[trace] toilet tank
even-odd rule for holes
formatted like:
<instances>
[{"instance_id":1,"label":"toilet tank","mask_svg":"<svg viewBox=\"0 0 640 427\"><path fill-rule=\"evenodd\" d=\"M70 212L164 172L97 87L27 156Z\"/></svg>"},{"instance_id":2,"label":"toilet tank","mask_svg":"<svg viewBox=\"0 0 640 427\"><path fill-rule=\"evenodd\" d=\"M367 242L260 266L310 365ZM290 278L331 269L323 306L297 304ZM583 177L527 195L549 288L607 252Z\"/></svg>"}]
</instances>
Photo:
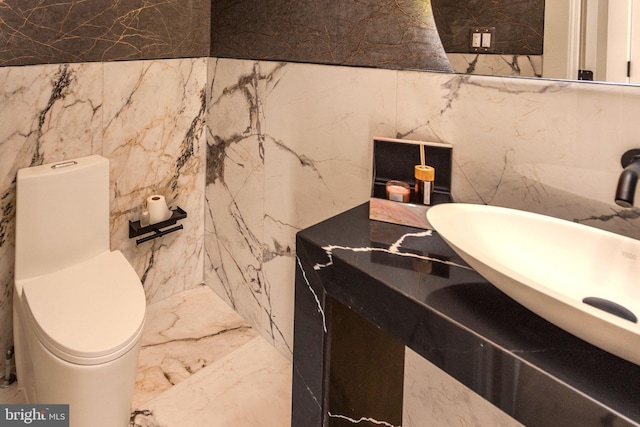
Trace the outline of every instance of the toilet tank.
<instances>
[{"instance_id":1,"label":"toilet tank","mask_svg":"<svg viewBox=\"0 0 640 427\"><path fill-rule=\"evenodd\" d=\"M98 154L62 162L20 169L17 175L16 229L16 241L15 280L21 280L50 273L83 262L109 250L109 161Z\"/></svg>"}]
</instances>

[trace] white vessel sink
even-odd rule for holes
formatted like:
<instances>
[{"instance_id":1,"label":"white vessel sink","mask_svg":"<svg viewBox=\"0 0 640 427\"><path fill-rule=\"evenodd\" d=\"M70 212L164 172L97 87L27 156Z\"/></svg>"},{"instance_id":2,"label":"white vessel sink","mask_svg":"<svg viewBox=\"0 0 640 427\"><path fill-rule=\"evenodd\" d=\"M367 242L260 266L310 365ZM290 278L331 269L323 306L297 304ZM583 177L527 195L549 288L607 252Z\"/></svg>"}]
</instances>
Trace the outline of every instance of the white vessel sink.
<instances>
[{"instance_id":1,"label":"white vessel sink","mask_svg":"<svg viewBox=\"0 0 640 427\"><path fill-rule=\"evenodd\" d=\"M640 317L640 241L579 224L533 213L491 206L450 203L433 206L427 212L428 221L447 243L474 269L506 294L535 313L578 337L615 355L640 365L640 325L635 317Z\"/></svg>"}]
</instances>

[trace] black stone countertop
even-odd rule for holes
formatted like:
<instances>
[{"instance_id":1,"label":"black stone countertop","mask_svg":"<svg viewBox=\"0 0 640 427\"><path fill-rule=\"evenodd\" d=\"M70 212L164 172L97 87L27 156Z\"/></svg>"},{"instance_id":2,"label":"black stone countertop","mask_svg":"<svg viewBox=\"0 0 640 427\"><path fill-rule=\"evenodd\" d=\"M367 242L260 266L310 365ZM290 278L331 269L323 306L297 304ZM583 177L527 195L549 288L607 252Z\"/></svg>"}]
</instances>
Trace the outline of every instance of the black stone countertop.
<instances>
[{"instance_id":1,"label":"black stone countertop","mask_svg":"<svg viewBox=\"0 0 640 427\"><path fill-rule=\"evenodd\" d=\"M311 393L315 405L323 399L313 393L323 393L317 377L315 383L311 376L313 362L311 353L303 354L302 343L310 350L312 340L323 339L317 322L324 314L320 305L330 297L340 302L410 348L525 425L543 425L607 426L640 425L640 367L594 347L544 320L508 297L467 266L435 232L369 220L367 203L299 232L297 236L298 269L296 280L296 306L294 352L294 422L300 422L300 411L310 412L301 393ZM312 310L314 302L303 303L305 288L314 289L316 310ZM322 344L318 343L315 350L321 351ZM306 420L304 425L317 425Z\"/></svg>"}]
</instances>

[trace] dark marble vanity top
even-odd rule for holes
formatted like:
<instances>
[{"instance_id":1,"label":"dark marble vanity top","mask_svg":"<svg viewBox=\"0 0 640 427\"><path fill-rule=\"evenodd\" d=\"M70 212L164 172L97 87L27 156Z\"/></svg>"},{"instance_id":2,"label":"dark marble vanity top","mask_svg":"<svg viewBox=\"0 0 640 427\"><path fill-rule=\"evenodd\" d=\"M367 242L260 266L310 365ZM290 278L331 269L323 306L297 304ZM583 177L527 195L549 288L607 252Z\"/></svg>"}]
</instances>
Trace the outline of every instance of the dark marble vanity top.
<instances>
[{"instance_id":1,"label":"dark marble vanity top","mask_svg":"<svg viewBox=\"0 0 640 427\"><path fill-rule=\"evenodd\" d=\"M328 317L326 301L336 300L435 365L523 424L528 425L622 426L640 424L640 367L601 350L556 327L509 298L467 266L435 232L369 220L367 203L302 231L297 236L296 310L295 319L293 420L298 425L322 425L320 419L326 420L327 373L317 373L326 366ZM308 413L316 411L317 417L314 422ZM323 360L314 358L318 352L325 355Z\"/></svg>"}]
</instances>

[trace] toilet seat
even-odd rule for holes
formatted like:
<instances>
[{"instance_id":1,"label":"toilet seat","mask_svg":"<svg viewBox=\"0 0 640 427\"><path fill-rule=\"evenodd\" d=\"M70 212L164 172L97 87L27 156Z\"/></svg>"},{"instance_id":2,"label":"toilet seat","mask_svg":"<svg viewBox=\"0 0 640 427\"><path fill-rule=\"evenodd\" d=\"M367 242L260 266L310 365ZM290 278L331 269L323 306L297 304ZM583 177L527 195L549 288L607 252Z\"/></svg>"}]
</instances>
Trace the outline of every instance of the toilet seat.
<instances>
[{"instance_id":1,"label":"toilet seat","mask_svg":"<svg viewBox=\"0 0 640 427\"><path fill-rule=\"evenodd\" d=\"M26 280L22 284L22 292L27 319L40 342L50 351L62 359L75 364L90 365L105 363L120 357L134 347L142 332L144 322L146 303L144 292L138 276L119 250L105 253L85 262L54 273Z\"/></svg>"}]
</instances>

